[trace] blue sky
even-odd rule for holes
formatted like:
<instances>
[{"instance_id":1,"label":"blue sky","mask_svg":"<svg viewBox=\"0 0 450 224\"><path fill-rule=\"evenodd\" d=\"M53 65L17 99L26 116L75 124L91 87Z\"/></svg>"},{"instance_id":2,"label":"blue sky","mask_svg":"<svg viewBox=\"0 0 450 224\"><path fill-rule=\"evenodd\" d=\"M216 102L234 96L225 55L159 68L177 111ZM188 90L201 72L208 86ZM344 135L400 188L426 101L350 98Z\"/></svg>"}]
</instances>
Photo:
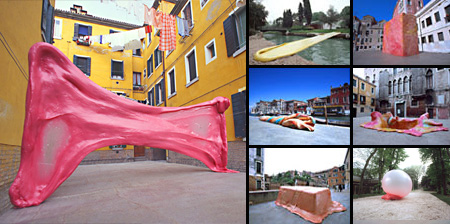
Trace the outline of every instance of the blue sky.
<instances>
[{"instance_id":1,"label":"blue sky","mask_svg":"<svg viewBox=\"0 0 450 224\"><path fill-rule=\"evenodd\" d=\"M270 100L277 99L291 100L293 99L305 101L315 97L324 97L330 95L330 86L337 87L346 83L350 83L350 68L249 68L249 98L250 110L254 105L261 100L272 101Z\"/></svg>"},{"instance_id":2,"label":"blue sky","mask_svg":"<svg viewBox=\"0 0 450 224\"><path fill-rule=\"evenodd\" d=\"M377 1L369 0L357 0L353 1L353 15L354 15L361 19L363 16L368 15L375 17L376 21L380 21L384 19L384 20L389 21L392 17L393 11L394 13L394 8L397 2L396 0L375 0ZM423 0L424 5L431 1L429 0Z\"/></svg>"}]
</instances>

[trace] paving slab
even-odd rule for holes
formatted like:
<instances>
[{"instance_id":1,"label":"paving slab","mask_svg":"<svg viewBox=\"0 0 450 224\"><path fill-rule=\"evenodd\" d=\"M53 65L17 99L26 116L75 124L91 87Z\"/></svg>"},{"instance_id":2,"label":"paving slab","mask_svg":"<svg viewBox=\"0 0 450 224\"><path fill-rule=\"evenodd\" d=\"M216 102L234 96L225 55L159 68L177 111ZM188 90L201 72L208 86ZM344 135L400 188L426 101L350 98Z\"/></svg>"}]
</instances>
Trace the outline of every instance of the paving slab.
<instances>
[{"instance_id":1,"label":"paving slab","mask_svg":"<svg viewBox=\"0 0 450 224\"><path fill-rule=\"evenodd\" d=\"M252 145L350 145L350 128L332 125L316 124L314 133L306 130L293 129L268 122L260 121L258 116L249 116L249 144Z\"/></svg>"},{"instance_id":2,"label":"paving slab","mask_svg":"<svg viewBox=\"0 0 450 224\"><path fill-rule=\"evenodd\" d=\"M45 201L41 205L19 209L9 209L0 216L0 223L246 223L246 173L219 173L213 172L206 168L164 162L144 161L139 162L91 165L80 165L71 176Z\"/></svg>"},{"instance_id":3,"label":"paving slab","mask_svg":"<svg viewBox=\"0 0 450 224\"><path fill-rule=\"evenodd\" d=\"M424 134L420 137L413 136L408 134L393 132L384 132L371 129L367 129L359 126L362 123L371 121L371 116L363 116L361 117L353 118L353 145L450 145L450 131L445 131L433 132ZM440 119L431 119L434 121L442 123L444 127L450 128L450 120Z\"/></svg>"},{"instance_id":4,"label":"paving slab","mask_svg":"<svg viewBox=\"0 0 450 224\"><path fill-rule=\"evenodd\" d=\"M400 56L396 56L385 53L381 51L353 51L353 64L356 65L429 65L450 65L450 53L439 53L425 52L421 52L417 55L405 57Z\"/></svg>"},{"instance_id":5,"label":"paving slab","mask_svg":"<svg viewBox=\"0 0 450 224\"><path fill-rule=\"evenodd\" d=\"M286 209L280 206L276 206L274 201L249 206L249 223L252 224L277 223L290 224L301 224L312 223L297 215L290 212ZM322 224L339 224L343 223L347 224L350 223L350 192L335 192L331 191L332 201L337 201L346 207L347 210L343 212L334 213L328 216L323 220Z\"/></svg>"}]
</instances>

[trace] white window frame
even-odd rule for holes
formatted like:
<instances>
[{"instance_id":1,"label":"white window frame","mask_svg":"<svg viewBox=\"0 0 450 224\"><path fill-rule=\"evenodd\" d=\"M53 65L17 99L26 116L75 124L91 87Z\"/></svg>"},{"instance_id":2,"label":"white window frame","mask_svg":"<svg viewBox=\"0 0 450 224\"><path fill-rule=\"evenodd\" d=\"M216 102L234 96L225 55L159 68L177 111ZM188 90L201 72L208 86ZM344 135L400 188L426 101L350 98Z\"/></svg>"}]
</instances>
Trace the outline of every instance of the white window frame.
<instances>
[{"instance_id":1,"label":"white window frame","mask_svg":"<svg viewBox=\"0 0 450 224\"><path fill-rule=\"evenodd\" d=\"M171 68L173 69L168 70L167 75L167 89L169 94L168 99L169 99L177 94L176 87L176 72L175 67L175 66ZM174 73L174 81L173 79L175 88L173 95L171 92L172 92L171 89L171 84L170 86L172 79L171 81L169 73L173 71Z\"/></svg>"},{"instance_id":2,"label":"white window frame","mask_svg":"<svg viewBox=\"0 0 450 224\"><path fill-rule=\"evenodd\" d=\"M150 93L153 89L153 96L152 98L148 100L148 105L151 105L152 107L152 103L154 99L155 95L155 91L154 90L156 88L152 87L149 91Z\"/></svg>"},{"instance_id":3,"label":"white window frame","mask_svg":"<svg viewBox=\"0 0 450 224\"><path fill-rule=\"evenodd\" d=\"M159 89L155 88L155 90L154 94L155 94L156 97L156 91L160 91L158 95L160 97L156 100L158 101L154 104L157 106L159 106L163 103L162 98L162 91L161 91L162 89L160 84L162 80L161 78L158 83L156 83L155 87L158 85L161 87Z\"/></svg>"},{"instance_id":4,"label":"white window frame","mask_svg":"<svg viewBox=\"0 0 450 224\"><path fill-rule=\"evenodd\" d=\"M211 0L207 0L203 6L201 4L202 0L199 0L201 11L210 1Z\"/></svg>"},{"instance_id":5,"label":"white window frame","mask_svg":"<svg viewBox=\"0 0 450 224\"><path fill-rule=\"evenodd\" d=\"M118 60L112 59L112 61L118 62L122 62L123 66L123 71L124 69L122 79L118 78L109 77L114 80L125 80L125 68L124 61L122 60ZM111 72L112 74L112 71Z\"/></svg>"},{"instance_id":6,"label":"white window frame","mask_svg":"<svg viewBox=\"0 0 450 224\"><path fill-rule=\"evenodd\" d=\"M247 50L246 49L247 44L246 44L240 48L233 53L233 57L236 57ZM237 7L233 10L231 10L233 11L229 13L229 17L230 16L236 13L239 8ZM236 32L238 32L238 29L236 25ZM236 23L236 20L233 21ZM238 38L239 40L239 37Z\"/></svg>"},{"instance_id":7,"label":"white window frame","mask_svg":"<svg viewBox=\"0 0 450 224\"><path fill-rule=\"evenodd\" d=\"M205 53L205 57L206 65L213 61L217 58L217 45L215 43L215 38L214 38L204 46ZM214 45L214 57L210 58L209 59L208 53L209 51L208 47L212 45Z\"/></svg>"},{"instance_id":8,"label":"white window frame","mask_svg":"<svg viewBox=\"0 0 450 224\"><path fill-rule=\"evenodd\" d=\"M58 18L55 18L54 32L53 37L55 39L62 39L62 19ZM60 26L59 24L60 30L59 28L59 33L55 33L57 32L56 25L56 21L59 21Z\"/></svg>"},{"instance_id":9,"label":"white window frame","mask_svg":"<svg viewBox=\"0 0 450 224\"><path fill-rule=\"evenodd\" d=\"M156 71L162 64L162 59L161 57L161 62L159 63L157 67L155 67L154 71ZM159 49L160 52L162 52L159 48L160 45L158 43L158 45L155 49L154 51L153 49L153 55L156 55L155 54L155 50L158 49ZM154 56L153 61L154 63L155 56ZM154 66L156 66L155 64Z\"/></svg>"},{"instance_id":10,"label":"white window frame","mask_svg":"<svg viewBox=\"0 0 450 224\"><path fill-rule=\"evenodd\" d=\"M188 87L194 83L198 81L199 77L198 68L198 58L196 54L196 46L194 46L190 51L185 54L184 59L185 57L186 80L186 87ZM188 55L190 55L193 51L194 53L196 65L196 73L197 77L192 80L190 80L190 72L189 68ZM188 81L189 80L191 81Z\"/></svg>"},{"instance_id":11,"label":"white window frame","mask_svg":"<svg viewBox=\"0 0 450 224\"><path fill-rule=\"evenodd\" d=\"M180 12L181 14L181 18L186 19L184 14L183 12L186 7L188 4L189 2L190 4L191 11L192 23L192 27L194 27L194 14L193 16L194 12L193 14L192 1L190 0L186 2L186 3Z\"/></svg>"}]
</instances>

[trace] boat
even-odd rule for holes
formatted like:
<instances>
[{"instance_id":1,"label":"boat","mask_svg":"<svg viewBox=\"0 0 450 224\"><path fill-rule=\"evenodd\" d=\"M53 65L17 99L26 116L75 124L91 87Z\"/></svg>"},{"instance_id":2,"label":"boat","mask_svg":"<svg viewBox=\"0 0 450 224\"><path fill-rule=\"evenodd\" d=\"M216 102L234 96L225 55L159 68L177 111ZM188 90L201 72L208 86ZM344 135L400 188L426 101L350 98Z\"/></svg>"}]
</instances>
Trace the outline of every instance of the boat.
<instances>
[{"instance_id":1,"label":"boat","mask_svg":"<svg viewBox=\"0 0 450 224\"><path fill-rule=\"evenodd\" d=\"M327 116L345 116L345 107L342 105L333 105L329 106L326 106ZM325 106L313 106L313 109L311 115L316 116L325 116Z\"/></svg>"}]
</instances>

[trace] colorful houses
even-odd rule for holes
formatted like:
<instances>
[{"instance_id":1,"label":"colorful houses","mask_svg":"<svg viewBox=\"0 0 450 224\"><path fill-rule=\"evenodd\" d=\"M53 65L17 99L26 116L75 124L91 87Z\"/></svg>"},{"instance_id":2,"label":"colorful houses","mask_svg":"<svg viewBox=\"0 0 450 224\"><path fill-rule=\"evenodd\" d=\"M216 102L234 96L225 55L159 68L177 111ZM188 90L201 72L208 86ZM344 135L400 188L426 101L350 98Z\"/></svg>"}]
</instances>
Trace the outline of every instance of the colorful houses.
<instances>
[{"instance_id":1,"label":"colorful houses","mask_svg":"<svg viewBox=\"0 0 450 224\"><path fill-rule=\"evenodd\" d=\"M353 74L353 109L352 116L368 116L375 110L376 102L376 86L371 83L369 79L365 80Z\"/></svg>"}]
</instances>

